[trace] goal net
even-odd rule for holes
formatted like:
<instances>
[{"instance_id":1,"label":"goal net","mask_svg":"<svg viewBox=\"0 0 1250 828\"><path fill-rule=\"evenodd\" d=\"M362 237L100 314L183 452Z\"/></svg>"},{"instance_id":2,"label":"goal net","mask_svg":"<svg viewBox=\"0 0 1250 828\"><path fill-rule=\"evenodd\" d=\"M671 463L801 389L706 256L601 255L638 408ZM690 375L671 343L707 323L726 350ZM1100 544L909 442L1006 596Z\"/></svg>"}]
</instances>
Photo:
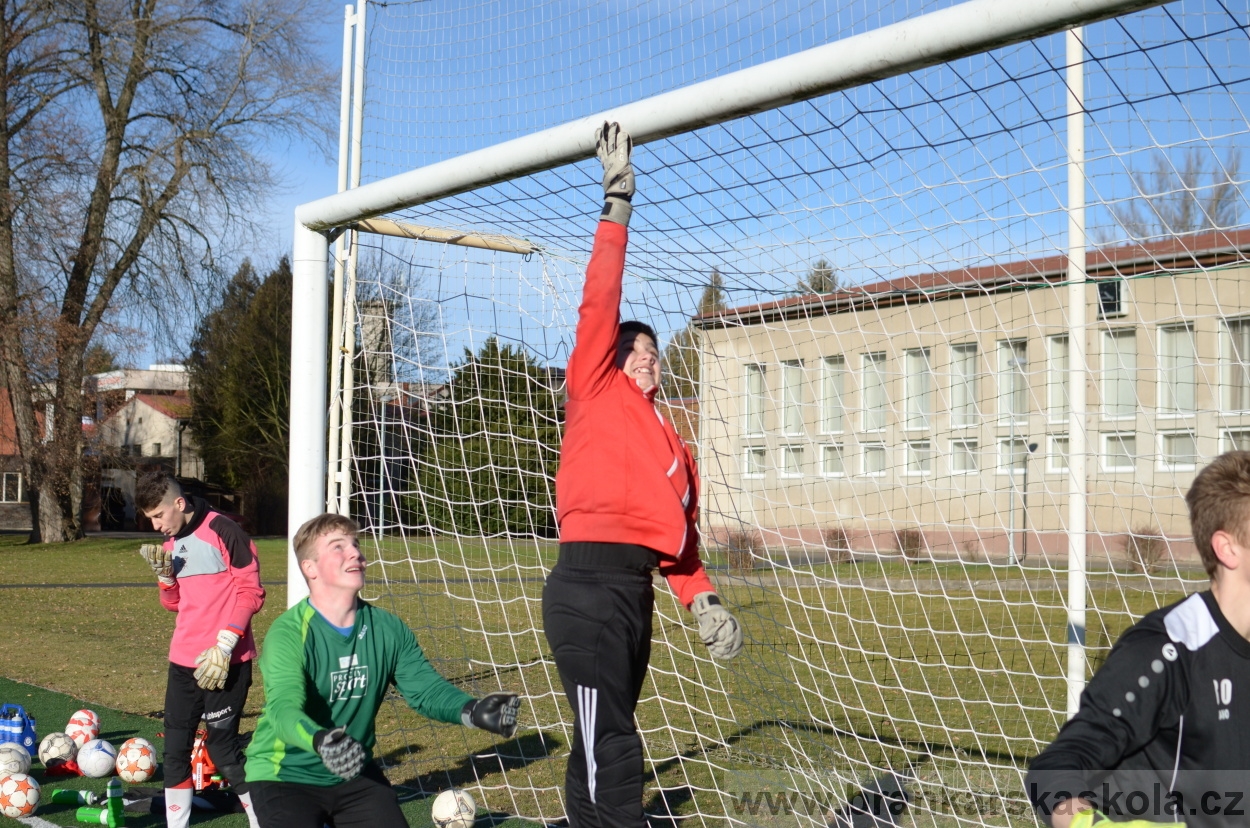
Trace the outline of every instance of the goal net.
<instances>
[{"instance_id":1,"label":"goal net","mask_svg":"<svg viewBox=\"0 0 1250 828\"><path fill-rule=\"evenodd\" d=\"M667 374L659 406L693 445L703 479L701 556L745 630L746 650L732 663L711 661L687 612L659 587L651 669L637 715L648 764L645 809L654 817L739 825L873 825L845 807L859 790L889 823L904 805L915 824L1031 825L1022 771L1066 719L1071 694L1135 617L1202 587L1206 578L1189 537L1183 495L1198 468L1225 449L1250 447L1250 214L1246 202L1250 54L1244 4L1186 0L1085 24L1074 75L1062 30L844 84L841 90L680 131L635 147L637 179L622 316L646 320L660 332ZM367 597L403 616L439 670L474 693L506 688L525 694L522 731L506 743L424 722L397 700L380 723L380 750L396 783L423 792L468 785L489 810L551 822L564 815L561 785L573 729L541 623L541 587L557 553L554 488L563 418L563 376L601 197L597 161L513 164L531 171L385 213L385 232L346 232L334 248L346 294L330 349L338 363L332 406L330 502L365 525L372 557ZM791 2L649 4L623 12L607 4L389 3L368 6L360 164L366 186L418 168L453 168L468 152L480 164L501 143L840 40L852 46L889 26L961 11L953 2ZM1068 100L1074 76L1083 97L1083 166L1071 166ZM1080 311L1071 303L1072 248L1085 255ZM1087 199L1083 217L1069 209L1072 176Z\"/></svg>"}]
</instances>

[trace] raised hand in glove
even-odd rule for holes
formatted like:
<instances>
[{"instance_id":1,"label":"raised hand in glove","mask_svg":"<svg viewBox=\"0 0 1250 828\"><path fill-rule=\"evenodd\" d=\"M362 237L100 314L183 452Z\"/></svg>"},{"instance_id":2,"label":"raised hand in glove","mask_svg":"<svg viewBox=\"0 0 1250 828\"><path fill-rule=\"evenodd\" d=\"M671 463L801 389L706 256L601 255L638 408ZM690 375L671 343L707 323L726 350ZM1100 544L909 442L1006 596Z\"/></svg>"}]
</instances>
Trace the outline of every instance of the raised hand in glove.
<instances>
[{"instance_id":1,"label":"raised hand in glove","mask_svg":"<svg viewBox=\"0 0 1250 828\"><path fill-rule=\"evenodd\" d=\"M318 754L326 768L332 773L346 780L354 779L362 772L366 759L365 751L361 743L348 734L342 726L329 730L322 730L314 734L313 741L314 749Z\"/></svg>"},{"instance_id":2,"label":"raised hand in glove","mask_svg":"<svg viewBox=\"0 0 1250 828\"><path fill-rule=\"evenodd\" d=\"M718 595L713 592L704 592L696 595L691 608L699 623L699 636L708 648L712 657L719 659L731 659L741 651L743 644L743 636L740 626L733 616L722 604Z\"/></svg>"},{"instance_id":3,"label":"raised hand in glove","mask_svg":"<svg viewBox=\"0 0 1250 828\"><path fill-rule=\"evenodd\" d=\"M139 552L152 569L161 585L166 588L172 588L176 583L173 567L173 553L157 544L142 544Z\"/></svg>"},{"instance_id":4,"label":"raised hand in glove","mask_svg":"<svg viewBox=\"0 0 1250 828\"><path fill-rule=\"evenodd\" d=\"M461 721L465 726L483 729L510 739L517 729L517 716L521 701L517 693L495 692L476 700L471 700L464 705L461 712Z\"/></svg>"},{"instance_id":5,"label":"raised hand in glove","mask_svg":"<svg viewBox=\"0 0 1250 828\"><path fill-rule=\"evenodd\" d=\"M221 630L218 635L216 644L208 648L197 657L194 677L201 688L206 690L217 691L224 688L229 670L231 655L240 638L238 634L228 630Z\"/></svg>"},{"instance_id":6,"label":"raised hand in glove","mask_svg":"<svg viewBox=\"0 0 1250 828\"><path fill-rule=\"evenodd\" d=\"M597 155L604 168L603 186L605 195L605 203L600 218L627 226L632 213L631 201L635 191L635 178L630 159L632 140L626 131L616 122L606 123L596 131Z\"/></svg>"}]
</instances>

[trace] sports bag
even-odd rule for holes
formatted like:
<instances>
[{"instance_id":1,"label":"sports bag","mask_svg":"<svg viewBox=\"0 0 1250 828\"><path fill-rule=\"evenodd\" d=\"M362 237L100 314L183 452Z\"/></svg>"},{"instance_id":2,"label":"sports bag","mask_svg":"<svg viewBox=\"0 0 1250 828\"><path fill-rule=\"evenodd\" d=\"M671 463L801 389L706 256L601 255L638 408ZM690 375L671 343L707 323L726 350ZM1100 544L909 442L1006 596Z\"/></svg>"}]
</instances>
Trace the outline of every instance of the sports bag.
<instances>
[{"instance_id":1,"label":"sports bag","mask_svg":"<svg viewBox=\"0 0 1250 828\"><path fill-rule=\"evenodd\" d=\"M11 742L19 744L27 750L33 757L37 751L36 730L36 720L26 712L20 704L4 704L0 709L0 743L6 743Z\"/></svg>"}]
</instances>

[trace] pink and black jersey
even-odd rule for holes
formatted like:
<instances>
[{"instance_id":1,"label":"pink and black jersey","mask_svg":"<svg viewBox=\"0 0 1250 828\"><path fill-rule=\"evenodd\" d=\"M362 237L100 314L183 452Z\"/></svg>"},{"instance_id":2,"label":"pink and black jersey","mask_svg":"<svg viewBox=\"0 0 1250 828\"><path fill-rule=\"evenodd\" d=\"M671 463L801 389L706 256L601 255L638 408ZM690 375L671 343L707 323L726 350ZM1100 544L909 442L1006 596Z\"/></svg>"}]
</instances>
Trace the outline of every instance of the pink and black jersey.
<instances>
[{"instance_id":1,"label":"pink and black jersey","mask_svg":"<svg viewBox=\"0 0 1250 828\"><path fill-rule=\"evenodd\" d=\"M172 663L194 668L198 654L215 644L220 630L227 629L241 635L231 657L232 664L256 658L257 652L251 628L251 617L263 607L265 593L260 582L258 559L254 543L237 523L212 510L204 500L195 497L191 502L195 517L180 534L165 541L164 548L173 552L175 586L160 589L161 604L178 615L168 654Z\"/></svg>"}]
</instances>

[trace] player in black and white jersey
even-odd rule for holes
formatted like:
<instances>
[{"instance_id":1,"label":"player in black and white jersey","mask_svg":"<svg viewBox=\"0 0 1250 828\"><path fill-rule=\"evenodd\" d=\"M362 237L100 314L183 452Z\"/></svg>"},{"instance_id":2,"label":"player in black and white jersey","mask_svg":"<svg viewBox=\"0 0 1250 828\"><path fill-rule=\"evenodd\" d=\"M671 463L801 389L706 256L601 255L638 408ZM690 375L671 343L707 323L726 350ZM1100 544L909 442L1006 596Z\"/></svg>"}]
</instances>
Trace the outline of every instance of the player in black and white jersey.
<instances>
[{"instance_id":1,"label":"player in black and white jersey","mask_svg":"<svg viewBox=\"0 0 1250 828\"><path fill-rule=\"evenodd\" d=\"M1056 739L1030 764L1026 789L1042 820L1055 828L1088 828L1106 819L1211 826L1250 825L1250 635L1250 452L1230 452L1217 458L1197 475L1186 497L1194 540L1210 579L1210 589L1150 613L1123 634L1083 692L1078 713L1062 727Z\"/></svg>"}]
</instances>

